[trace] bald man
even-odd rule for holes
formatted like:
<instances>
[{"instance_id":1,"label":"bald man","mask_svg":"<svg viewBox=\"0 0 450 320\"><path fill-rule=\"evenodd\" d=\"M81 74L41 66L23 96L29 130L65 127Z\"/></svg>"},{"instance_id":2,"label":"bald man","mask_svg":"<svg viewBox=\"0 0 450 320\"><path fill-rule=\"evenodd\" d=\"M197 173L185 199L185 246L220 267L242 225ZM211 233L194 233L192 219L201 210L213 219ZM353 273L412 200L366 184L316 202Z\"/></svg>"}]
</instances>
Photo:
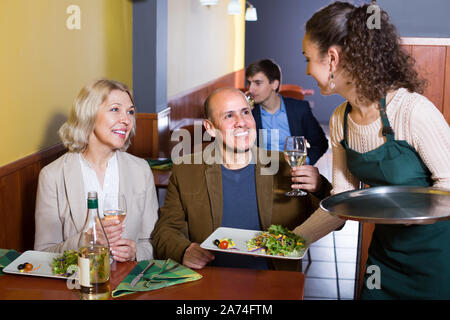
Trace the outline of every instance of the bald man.
<instances>
[{"instance_id":1,"label":"bald man","mask_svg":"<svg viewBox=\"0 0 450 320\"><path fill-rule=\"evenodd\" d=\"M307 218L318 206L321 199L329 194L331 187L328 181L313 166L302 166L301 173L296 173L296 181L302 181L302 188L310 192L306 197L288 197L283 194L292 188L291 169L283 159L281 153L265 151L271 163L261 163L260 150L256 146L256 125L246 98L242 92L234 88L221 88L211 93L204 103L205 117L203 124L207 132L214 138L213 148L207 147L201 153L186 156L173 167L164 204L152 235L157 258L162 259L170 258L194 269L200 269L207 265L259 269L296 270L301 272L301 261L257 258L250 256L207 251L199 246L218 227L226 227L255 230L267 230L271 224L278 224L293 229ZM270 174L270 170L265 172L270 167L278 169ZM193 159L202 159L202 163L196 163Z\"/></svg>"}]
</instances>

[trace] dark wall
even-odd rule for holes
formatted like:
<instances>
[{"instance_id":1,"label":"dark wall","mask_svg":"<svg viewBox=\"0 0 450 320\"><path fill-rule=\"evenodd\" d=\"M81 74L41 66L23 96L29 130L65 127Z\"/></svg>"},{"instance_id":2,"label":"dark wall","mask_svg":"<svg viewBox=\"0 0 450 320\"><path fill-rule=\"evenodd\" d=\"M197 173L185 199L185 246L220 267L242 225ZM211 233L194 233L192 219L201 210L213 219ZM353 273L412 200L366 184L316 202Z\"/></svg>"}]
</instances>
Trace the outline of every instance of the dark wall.
<instances>
[{"instance_id":1,"label":"dark wall","mask_svg":"<svg viewBox=\"0 0 450 320\"><path fill-rule=\"evenodd\" d=\"M328 0L252 0L252 4L257 8L258 22L246 22L245 65L262 58L272 58L282 67L283 83L296 83L307 89L314 89L315 95L305 98L311 102L313 112L320 123L327 123L333 111L344 99L337 95L323 97L315 80L306 75L306 63L302 51L302 39L304 35L304 28L307 20L318 10L334 1ZM397 26L401 36L416 37L450 37L450 17L450 0L380 0L376 2L390 14L392 22ZM359 4L372 1L356 0L348 2Z\"/></svg>"},{"instance_id":2,"label":"dark wall","mask_svg":"<svg viewBox=\"0 0 450 320\"><path fill-rule=\"evenodd\" d=\"M320 95L320 90L313 78L306 75L306 63L302 51L302 39L304 35L304 28L307 21L318 9L329 4L331 0L280 0L276 1L270 0L255 0L251 3L257 8L258 21L252 22L246 22L245 66L259 59L268 58L272 59L279 64L282 70L282 83L295 83L306 89L314 89L315 95L305 98L311 102L312 111L320 123L328 123L332 110L345 100L337 95L325 97Z\"/></svg>"},{"instance_id":3,"label":"dark wall","mask_svg":"<svg viewBox=\"0 0 450 320\"><path fill-rule=\"evenodd\" d=\"M450 1L448 0L389 0L378 0L377 2L382 9L388 12L392 22L397 28L401 36L408 37L430 37L437 38L442 37L446 38L450 37Z\"/></svg>"},{"instance_id":4,"label":"dark wall","mask_svg":"<svg viewBox=\"0 0 450 320\"><path fill-rule=\"evenodd\" d=\"M133 0L133 90L137 111L141 113L157 113L167 107L167 16L168 7L167 0Z\"/></svg>"}]
</instances>

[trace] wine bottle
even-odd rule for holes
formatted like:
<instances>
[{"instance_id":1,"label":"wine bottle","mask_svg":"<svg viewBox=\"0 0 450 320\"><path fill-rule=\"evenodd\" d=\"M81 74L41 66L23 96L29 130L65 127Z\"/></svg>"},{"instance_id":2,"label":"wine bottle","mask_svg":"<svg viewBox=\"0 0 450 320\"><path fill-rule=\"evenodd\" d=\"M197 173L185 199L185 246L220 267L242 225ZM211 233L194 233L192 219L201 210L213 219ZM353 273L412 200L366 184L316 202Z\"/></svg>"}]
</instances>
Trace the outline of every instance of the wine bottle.
<instances>
[{"instance_id":1,"label":"wine bottle","mask_svg":"<svg viewBox=\"0 0 450 320\"><path fill-rule=\"evenodd\" d=\"M110 294L110 266L109 243L100 218L98 208L98 200L96 192L88 192L88 210L85 224L78 243L78 273L80 288L80 298L83 300L104 300L109 298Z\"/></svg>"}]
</instances>

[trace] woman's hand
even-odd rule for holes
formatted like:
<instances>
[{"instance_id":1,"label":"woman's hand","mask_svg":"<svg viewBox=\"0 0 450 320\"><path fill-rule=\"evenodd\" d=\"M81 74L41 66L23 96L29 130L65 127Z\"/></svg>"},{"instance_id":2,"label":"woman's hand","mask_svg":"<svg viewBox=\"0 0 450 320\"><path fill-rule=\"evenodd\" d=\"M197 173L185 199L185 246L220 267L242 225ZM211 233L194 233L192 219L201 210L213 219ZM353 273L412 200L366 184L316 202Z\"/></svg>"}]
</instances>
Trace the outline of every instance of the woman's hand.
<instances>
[{"instance_id":1,"label":"woman's hand","mask_svg":"<svg viewBox=\"0 0 450 320\"><path fill-rule=\"evenodd\" d=\"M117 241L121 238L125 225L121 223L118 219L102 219L102 224L108 240L110 247L112 247L116 241Z\"/></svg>"},{"instance_id":2,"label":"woman's hand","mask_svg":"<svg viewBox=\"0 0 450 320\"><path fill-rule=\"evenodd\" d=\"M114 245L111 246L111 252L113 256L113 259L120 262L131 261L132 261L136 260L136 245L135 241L127 239L120 239L116 241L115 240Z\"/></svg>"},{"instance_id":3,"label":"woman's hand","mask_svg":"<svg viewBox=\"0 0 450 320\"><path fill-rule=\"evenodd\" d=\"M136 259L136 245L135 241L127 239L123 239L122 235L125 225L117 219L103 219L102 221L103 227L108 238L110 249L114 260L121 262L132 261Z\"/></svg>"},{"instance_id":4,"label":"woman's hand","mask_svg":"<svg viewBox=\"0 0 450 320\"><path fill-rule=\"evenodd\" d=\"M317 192L321 190L322 184L321 176L320 176L318 168L310 165L304 165L296 167L291 169L292 181L295 183L291 187L294 189L301 189L310 192Z\"/></svg>"}]
</instances>

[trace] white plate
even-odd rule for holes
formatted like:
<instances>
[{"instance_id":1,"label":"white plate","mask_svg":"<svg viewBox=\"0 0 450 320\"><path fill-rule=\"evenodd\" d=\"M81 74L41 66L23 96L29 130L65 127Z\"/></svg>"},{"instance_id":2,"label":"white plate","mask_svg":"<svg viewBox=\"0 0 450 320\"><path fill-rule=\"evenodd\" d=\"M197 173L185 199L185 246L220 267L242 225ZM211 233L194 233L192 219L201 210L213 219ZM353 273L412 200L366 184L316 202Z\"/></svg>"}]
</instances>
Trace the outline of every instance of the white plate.
<instances>
[{"instance_id":1,"label":"white plate","mask_svg":"<svg viewBox=\"0 0 450 320\"><path fill-rule=\"evenodd\" d=\"M31 250L25 252L3 269L4 274L5 273L23 275L31 276L35 276L55 278L64 279L68 279L68 276L54 275L52 272L52 262L53 258L63 255L60 253L56 253L36 251ZM22 264L25 263L30 263L33 265L33 269L37 268L39 269L28 272L21 272L17 269L18 265ZM73 278L76 279L77 277Z\"/></svg>"},{"instance_id":2,"label":"white plate","mask_svg":"<svg viewBox=\"0 0 450 320\"><path fill-rule=\"evenodd\" d=\"M220 227L213 232L200 246L204 249L229 253L249 255L256 256L261 256L270 258L283 259L298 260L303 258L308 248L303 249L298 255L294 256L279 256L269 255L265 253L259 251L249 252L246 243L253 238L261 233L262 231L251 230L231 228L224 227ZM214 243L214 239L221 239L224 238L228 238L233 240L235 244L235 248L225 249L221 249L217 247Z\"/></svg>"}]
</instances>

